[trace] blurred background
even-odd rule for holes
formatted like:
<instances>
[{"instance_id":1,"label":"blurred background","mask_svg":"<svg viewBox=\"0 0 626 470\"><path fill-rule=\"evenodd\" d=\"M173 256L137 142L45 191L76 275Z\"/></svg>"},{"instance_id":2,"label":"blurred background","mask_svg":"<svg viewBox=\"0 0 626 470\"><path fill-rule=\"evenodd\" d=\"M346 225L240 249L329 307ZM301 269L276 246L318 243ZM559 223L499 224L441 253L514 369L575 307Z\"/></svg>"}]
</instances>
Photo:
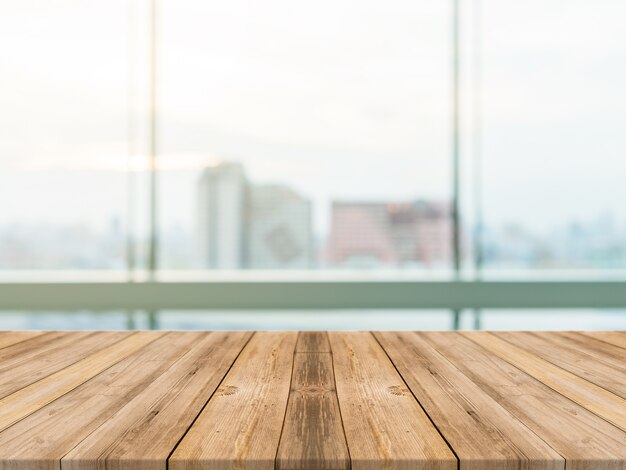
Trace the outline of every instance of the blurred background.
<instances>
[{"instance_id":1,"label":"blurred background","mask_svg":"<svg viewBox=\"0 0 626 470\"><path fill-rule=\"evenodd\" d=\"M323 0L307 3L278 0L106 0L0 0L0 284L32 284L31 297L40 296L36 283L93 282L207 282L278 279L306 282L368 280L392 282L576 281L593 296L595 283L626 281L626 29L626 3L619 0L448 0ZM206 300L206 308L190 310L120 308L106 311L85 304L65 311L51 299L50 308L20 308L20 301L0 302L0 329L166 328L289 329L626 329L626 299L618 296L615 308L592 308L593 301L567 309L568 301L529 310L518 304L494 308L432 309L416 300L414 308L320 308L222 309Z\"/></svg>"}]
</instances>

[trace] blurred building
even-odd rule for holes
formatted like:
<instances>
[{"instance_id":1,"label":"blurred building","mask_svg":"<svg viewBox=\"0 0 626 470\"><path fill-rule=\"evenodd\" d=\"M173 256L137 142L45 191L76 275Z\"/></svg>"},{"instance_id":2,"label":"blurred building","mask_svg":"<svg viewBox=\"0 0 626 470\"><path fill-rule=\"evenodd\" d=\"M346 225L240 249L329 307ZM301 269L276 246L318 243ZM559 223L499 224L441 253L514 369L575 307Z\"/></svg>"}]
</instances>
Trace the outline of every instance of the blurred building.
<instances>
[{"instance_id":1,"label":"blurred building","mask_svg":"<svg viewBox=\"0 0 626 470\"><path fill-rule=\"evenodd\" d=\"M267 268L309 268L312 263L312 214L310 202L289 188L281 185L270 185L266 186L252 186L250 190L248 228L249 232L248 245L248 263L250 267L262 269Z\"/></svg>"},{"instance_id":2,"label":"blurred building","mask_svg":"<svg viewBox=\"0 0 626 470\"><path fill-rule=\"evenodd\" d=\"M242 164L225 162L205 169L200 179L198 189L199 198L198 237L201 266L212 269L281 269L285 268L304 269L311 267L313 250L312 229L312 214L310 202L290 188L280 185L255 185L247 180Z\"/></svg>"},{"instance_id":3,"label":"blurred building","mask_svg":"<svg viewBox=\"0 0 626 470\"><path fill-rule=\"evenodd\" d=\"M198 221L198 236L199 252L202 266L214 269L234 269L243 268L245 261L245 216L248 185L242 164L226 162L205 169L201 176L198 187L199 206Z\"/></svg>"},{"instance_id":4,"label":"blurred building","mask_svg":"<svg viewBox=\"0 0 626 470\"><path fill-rule=\"evenodd\" d=\"M405 266L433 266L450 264L451 256L451 213L449 204L423 201L397 203L383 202L334 202L332 206L331 229L326 252L327 262L332 266L356 267Z\"/></svg>"}]
</instances>

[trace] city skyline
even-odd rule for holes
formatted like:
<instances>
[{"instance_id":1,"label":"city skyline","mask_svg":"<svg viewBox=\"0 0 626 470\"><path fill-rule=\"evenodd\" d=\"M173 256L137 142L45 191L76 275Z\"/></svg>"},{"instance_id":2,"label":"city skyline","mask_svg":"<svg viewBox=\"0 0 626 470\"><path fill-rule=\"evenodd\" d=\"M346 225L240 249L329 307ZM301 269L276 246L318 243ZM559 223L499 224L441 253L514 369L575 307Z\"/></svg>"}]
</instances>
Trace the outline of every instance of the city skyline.
<instances>
[{"instance_id":1,"label":"city skyline","mask_svg":"<svg viewBox=\"0 0 626 470\"><path fill-rule=\"evenodd\" d=\"M449 4L395 0L389 2L327 1L295 10L286 0L272 0L263 4L240 0L224 5L199 1L163 3L159 60L158 159L167 179L160 195L167 223L188 223L193 215L190 190L178 191L196 177L208 154L240 159L258 182L284 181L312 199L315 206L329 205L332 198L446 198L450 192L450 115ZM518 2L487 0L483 2L481 116L482 192L486 223L496 226L514 222L542 232L552 223L592 217L608 210L623 218L625 158L626 52L622 22L626 9L624 2L567 0ZM134 155L134 169L147 166L145 80L146 35L141 2L41 2L27 0L4 5L0 23L1 77L0 106L0 222L46 220L53 206L63 223L123 215L125 172L129 150ZM466 2L462 11L462 127L463 203L470 204L474 109L472 2ZM131 25L128 7L133 4L137 24ZM178 217L180 207L189 207L184 216ZM85 203L74 201L80 192ZM167 190L170 180L177 190Z\"/></svg>"},{"instance_id":2,"label":"city skyline","mask_svg":"<svg viewBox=\"0 0 626 470\"><path fill-rule=\"evenodd\" d=\"M194 224L188 225L166 222L160 224L160 266L164 269L196 269L206 267L224 269L301 269L394 267L404 269L450 269L450 225L448 200L422 197L398 198L333 198L325 209L285 182L258 182L248 175L244 164L235 160L222 160L213 162L194 182ZM564 221L541 233L519 224L488 225L483 226L483 243L486 267L555 268L561 267L580 268L590 267L619 268L626 265L626 221L606 212L589 219ZM0 269L24 269L40 267L55 269L125 269L126 221L122 215L117 217L101 217L100 228L76 221L48 223L43 220L29 224L16 222L0 223ZM237 260L224 264L203 262L198 250L199 233L198 227L206 223L201 214L202 182L212 172L228 174L233 171L236 192L224 192L222 199L222 216L214 215L214 220L238 246ZM472 226L463 222L463 260L471 261L471 239L474 234ZM135 231L137 266L142 267L145 260L146 235ZM323 210L329 217L326 232L315 226L314 214ZM61 238L71 242L58 245Z\"/></svg>"},{"instance_id":3,"label":"city skyline","mask_svg":"<svg viewBox=\"0 0 626 470\"><path fill-rule=\"evenodd\" d=\"M209 269L275 269L288 268L305 269L313 267L314 251L311 206L310 202L285 185L259 185L248 179L244 167L240 162L226 161L205 168L198 182L198 215L196 223L197 242L199 248L200 266Z\"/></svg>"}]
</instances>

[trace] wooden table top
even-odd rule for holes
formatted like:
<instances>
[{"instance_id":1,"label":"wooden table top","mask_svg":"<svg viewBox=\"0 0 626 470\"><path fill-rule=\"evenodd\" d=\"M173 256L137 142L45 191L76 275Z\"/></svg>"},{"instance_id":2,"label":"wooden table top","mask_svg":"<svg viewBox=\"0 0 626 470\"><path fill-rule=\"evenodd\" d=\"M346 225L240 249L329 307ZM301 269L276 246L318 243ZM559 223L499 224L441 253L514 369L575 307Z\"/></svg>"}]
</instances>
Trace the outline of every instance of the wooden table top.
<instances>
[{"instance_id":1,"label":"wooden table top","mask_svg":"<svg viewBox=\"0 0 626 470\"><path fill-rule=\"evenodd\" d=\"M5 470L118 470L275 469L280 470L557 469L626 469L626 332L319 332L21 332L0 332L0 469Z\"/></svg>"}]
</instances>

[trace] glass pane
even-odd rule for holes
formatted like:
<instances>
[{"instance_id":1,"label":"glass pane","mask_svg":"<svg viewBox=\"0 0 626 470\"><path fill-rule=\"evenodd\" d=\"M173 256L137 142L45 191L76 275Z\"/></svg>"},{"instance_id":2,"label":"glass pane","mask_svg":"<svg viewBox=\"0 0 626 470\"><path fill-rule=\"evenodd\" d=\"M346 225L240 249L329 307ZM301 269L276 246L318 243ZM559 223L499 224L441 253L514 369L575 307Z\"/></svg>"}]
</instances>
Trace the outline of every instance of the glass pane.
<instances>
[{"instance_id":1,"label":"glass pane","mask_svg":"<svg viewBox=\"0 0 626 470\"><path fill-rule=\"evenodd\" d=\"M482 12L482 106L484 119L483 146L483 195L486 227L485 252L487 267L500 270L506 269L605 270L626 267L626 213L624 209L626 160L626 38L623 21L626 16L626 3L612 0L588 1L559 0L547 3L534 0L527 2L484 0Z\"/></svg>"},{"instance_id":2,"label":"glass pane","mask_svg":"<svg viewBox=\"0 0 626 470\"><path fill-rule=\"evenodd\" d=\"M449 264L449 141L450 101L449 32L450 10L447 2L396 0L387 2L346 0L297 3L284 0L215 2L195 0L163 0L160 14L159 59L159 135L161 175L161 268L244 269L401 268L447 268Z\"/></svg>"},{"instance_id":3,"label":"glass pane","mask_svg":"<svg viewBox=\"0 0 626 470\"><path fill-rule=\"evenodd\" d=\"M0 1L0 187L0 269L123 269L126 219L126 174L129 149L129 74L130 17L128 2L118 0L102 2L94 0L66 1Z\"/></svg>"}]
</instances>

